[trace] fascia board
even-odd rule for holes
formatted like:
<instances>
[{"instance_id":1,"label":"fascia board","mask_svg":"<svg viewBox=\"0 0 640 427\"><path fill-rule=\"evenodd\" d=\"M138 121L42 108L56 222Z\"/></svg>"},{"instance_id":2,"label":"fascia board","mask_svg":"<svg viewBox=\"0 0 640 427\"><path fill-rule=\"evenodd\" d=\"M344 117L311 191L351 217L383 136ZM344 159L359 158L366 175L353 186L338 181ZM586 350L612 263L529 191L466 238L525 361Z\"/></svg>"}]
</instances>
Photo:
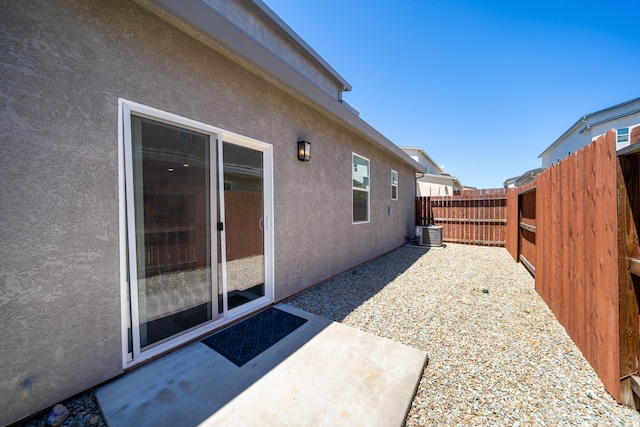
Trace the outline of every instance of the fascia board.
<instances>
[{"instance_id":1,"label":"fascia board","mask_svg":"<svg viewBox=\"0 0 640 427\"><path fill-rule=\"evenodd\" d=\"M288 64L279 58L211 7L202 1L187 2L180 0L149 0L149 2L180 21L197 32L238 56L242 60L261 70L281 84L289 88L355 131L362 136L374 142L403 161L417 171L424 172L425 168L363 120L351 112Z\"/></svg>"},{"instance_id":2,"label":"fascia board","mask_svg":"<svg viewBox=\"0 0 640 427\"><path fill-rule=\"evenodd\" d=\"M609 107L589 114L585 117L590 117L602 114L610 111L615 110L628 105L635 103L640 102L640 98L636 98L631 100Z\"/></svg>"},{"instance_id":3,"label":"fascia board","mask_svg":"<svg viewBox=\"0 0 640 427\"><path fill-rule=\"evenodd\" d=\"M631 111L614 116L596 122L590 123L586 126L587 128L588 129L616 120L630 116L640 113L640 109L636 109Z\"/></svg>"},{"instance_id":4,"label":"fascia board","mask_svg":"<svg viewBox=\"0 0 640 427\"><path fill-rule=\"evenodd\" d=\"M352 91L352 86L347 81L310 46L290 27L261 0L252 0L256 7L260 10L284 32L290 40L291 40L299 46L305 51L319 64L335 78L342 86L342 91Z\"/></svg>"}]
</instances>

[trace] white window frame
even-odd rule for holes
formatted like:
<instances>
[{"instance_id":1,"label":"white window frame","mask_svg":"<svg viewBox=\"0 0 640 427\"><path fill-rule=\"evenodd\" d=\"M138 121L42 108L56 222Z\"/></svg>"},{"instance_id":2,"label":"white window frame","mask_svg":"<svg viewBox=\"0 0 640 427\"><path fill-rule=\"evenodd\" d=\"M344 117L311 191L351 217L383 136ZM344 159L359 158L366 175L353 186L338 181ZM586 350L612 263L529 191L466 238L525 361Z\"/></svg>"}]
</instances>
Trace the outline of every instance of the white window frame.
<instances>
[{"instance_id":1,"label":"white window frame","mask_svg":"<svg viewBox=\"0 0 640 427\"><path fill-rule=\"evenodd\" d=\"M630 127L625 127L621 128L617 128L616 131L616 143L619 144L624 144L624 143L628 144L630 140L630 137L632 128ZM626 130L626 134L620 135L620 130ZM623 141L620 141L620 137L627 138Z\"/></svg>"},{"instance_id":2,"label":"white window frame","mask_svg":"<svg viewBox=\"0 0 640 427\"><path fill-rule=\"evenodd\" d=\"M394 200L398 200L398 173L397 171L392 169L391 172L391 199ZM394 195L394 187L395 189L395 198ZM394 179L394 174L395 176L395 182Z\"/></svg>"},{"instance_id":3,"label":"white window frame","mask_svg":"<svg viewBox=\"0 0 640 427\"><path fill-rule=\"evenodd\" d=\"M371 163L369 159L357 153L352 152L351 164L352 178L351 177L352 199L351 212L352 224L365 224L370 222L370 207L371 197L370 193L371 181ZM353 218L354 205L353 192L354 190L364 192L367 194L367 216L366 220L354 221ZM354 161L356 156L360 159L367 162L367 167L368 175L362 179L366 178L367 182L366 188L361 188L353 186L354 171L355 173L356 169L354 166Z\"/></svg>"}]
</instances>

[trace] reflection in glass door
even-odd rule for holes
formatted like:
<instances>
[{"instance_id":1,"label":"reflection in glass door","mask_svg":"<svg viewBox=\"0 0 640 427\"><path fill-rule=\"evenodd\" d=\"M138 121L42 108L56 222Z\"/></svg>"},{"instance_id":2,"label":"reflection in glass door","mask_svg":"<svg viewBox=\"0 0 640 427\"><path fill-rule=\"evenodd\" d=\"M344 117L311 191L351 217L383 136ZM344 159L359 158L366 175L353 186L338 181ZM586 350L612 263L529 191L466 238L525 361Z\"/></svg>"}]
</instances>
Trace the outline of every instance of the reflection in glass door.
<instances>
[{"instance_id":1,"label":"reflection in glass door","mask_svg":"<svg viewBox=\"0 0 640 427\"><path fill-rule=\"evenodd\" d=\"M207 135L145 118L131 116L131 141L132 149L131 164L133 183L133 203L132 211L135 227L129 227L131 241L130 252L136 256L131 260L132 290L137 297L137 307L133 307L133 321L137 320L138 328L134 328L134 339L142 350L211 320L218 315L217 298L213 298L213 280L217 280L216 263L212 263L215 247L211 240L212 211L215 207L215 165L211 174L211 165L215 163L215 142Z\"/></svg>"},{"instance_id":2,"label":"reflection in glass door","mask_svg":"<svg viewBox=\"0 0 640 427\"><path fill-rule=\"evenodd\" d=\"M264 211L264 152L247 147L223 142L223 165L226 257L226 284L228 309L232 310L245 304L265 296Z\"/></svg>"},{"instance_id":3,"label":"reflection in glass door","mask_svg":"<svg viewBox=\"0 0 640 427\"><path fill-rule=\"evenodd\" d=\"M273 158L271 145L178 116L121 99L121 123L123 150L119 160L123 167L121 217L123 225L123 254L121 271L123 295L123 355L126 366L148 359L209 332L238 316L273 302Z\"/></svg>"}]
</instances>

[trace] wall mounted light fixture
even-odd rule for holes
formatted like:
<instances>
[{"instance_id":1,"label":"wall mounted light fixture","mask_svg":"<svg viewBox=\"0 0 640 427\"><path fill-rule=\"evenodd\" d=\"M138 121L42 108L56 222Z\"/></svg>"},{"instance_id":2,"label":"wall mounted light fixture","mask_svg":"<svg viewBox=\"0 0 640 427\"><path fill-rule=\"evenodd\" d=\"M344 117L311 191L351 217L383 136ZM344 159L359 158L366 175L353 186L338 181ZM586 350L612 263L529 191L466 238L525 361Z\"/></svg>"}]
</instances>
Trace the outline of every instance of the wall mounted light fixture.
<instances>
[{"instance_id":1,"label":"wall mounted light fixture","mask_svg":"<svg viewBox=\"0 0 640 427\"><path fill-rule=\"evenodd\" d=\"M310 142L309 142L305 140L301 140L297 142L298 150L298 160L301 161L309 161L310 159Z\"/></svg>"}]
</instances>

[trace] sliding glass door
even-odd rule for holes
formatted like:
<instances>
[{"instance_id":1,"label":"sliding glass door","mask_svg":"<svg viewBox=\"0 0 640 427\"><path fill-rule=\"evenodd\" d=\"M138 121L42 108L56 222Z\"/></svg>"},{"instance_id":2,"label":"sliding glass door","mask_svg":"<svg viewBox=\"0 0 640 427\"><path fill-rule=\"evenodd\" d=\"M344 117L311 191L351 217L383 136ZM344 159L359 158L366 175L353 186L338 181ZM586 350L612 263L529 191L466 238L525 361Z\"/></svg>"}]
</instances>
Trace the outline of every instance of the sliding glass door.
<instances>
[{"instance_id":1,"label":"sliding glass door","mask_svg":"<svg viewBox=\"0 0 640 427\"><path fill-rule=\"evenodd\" d=\"M215 210L215 166L215 142L207 135L145 118L132 116L133 209L135 213L135 265L137 284L137 308L139 331L139 346L143 349L211 320L218 314L217 298L213 298L213 289L217 287L217 264L211 262L216 249L212 242L211 233Z\"/></svg>"},{"instance_id":2,"label":"sliding glass door","mask_svg":"<svg viewBox=\"0 0 640 427\"><path fill-rule=\"evenodd\" d=\"M123 341L126 347L125 364L145 359L224 324L235 317L273 302L272 171L271 145L137 104L123 103L122 114L124 193L125 204L121 210L125 220L126 256L123 261L123 296L124 323L127 327Z\"/></svg>"},{"instance_id":3,"label":"sliding glass door","mask_svg":"<svg viewBox=\"0 0 640 427\"><path fill-rule=\"evenodd\" d=\"M265 296L264 226L263 165L263 152L253 149L225 142L223 146L224 172L224 192L227 280L225 285L229 311Z\"/></svg>"}]
</instances>

